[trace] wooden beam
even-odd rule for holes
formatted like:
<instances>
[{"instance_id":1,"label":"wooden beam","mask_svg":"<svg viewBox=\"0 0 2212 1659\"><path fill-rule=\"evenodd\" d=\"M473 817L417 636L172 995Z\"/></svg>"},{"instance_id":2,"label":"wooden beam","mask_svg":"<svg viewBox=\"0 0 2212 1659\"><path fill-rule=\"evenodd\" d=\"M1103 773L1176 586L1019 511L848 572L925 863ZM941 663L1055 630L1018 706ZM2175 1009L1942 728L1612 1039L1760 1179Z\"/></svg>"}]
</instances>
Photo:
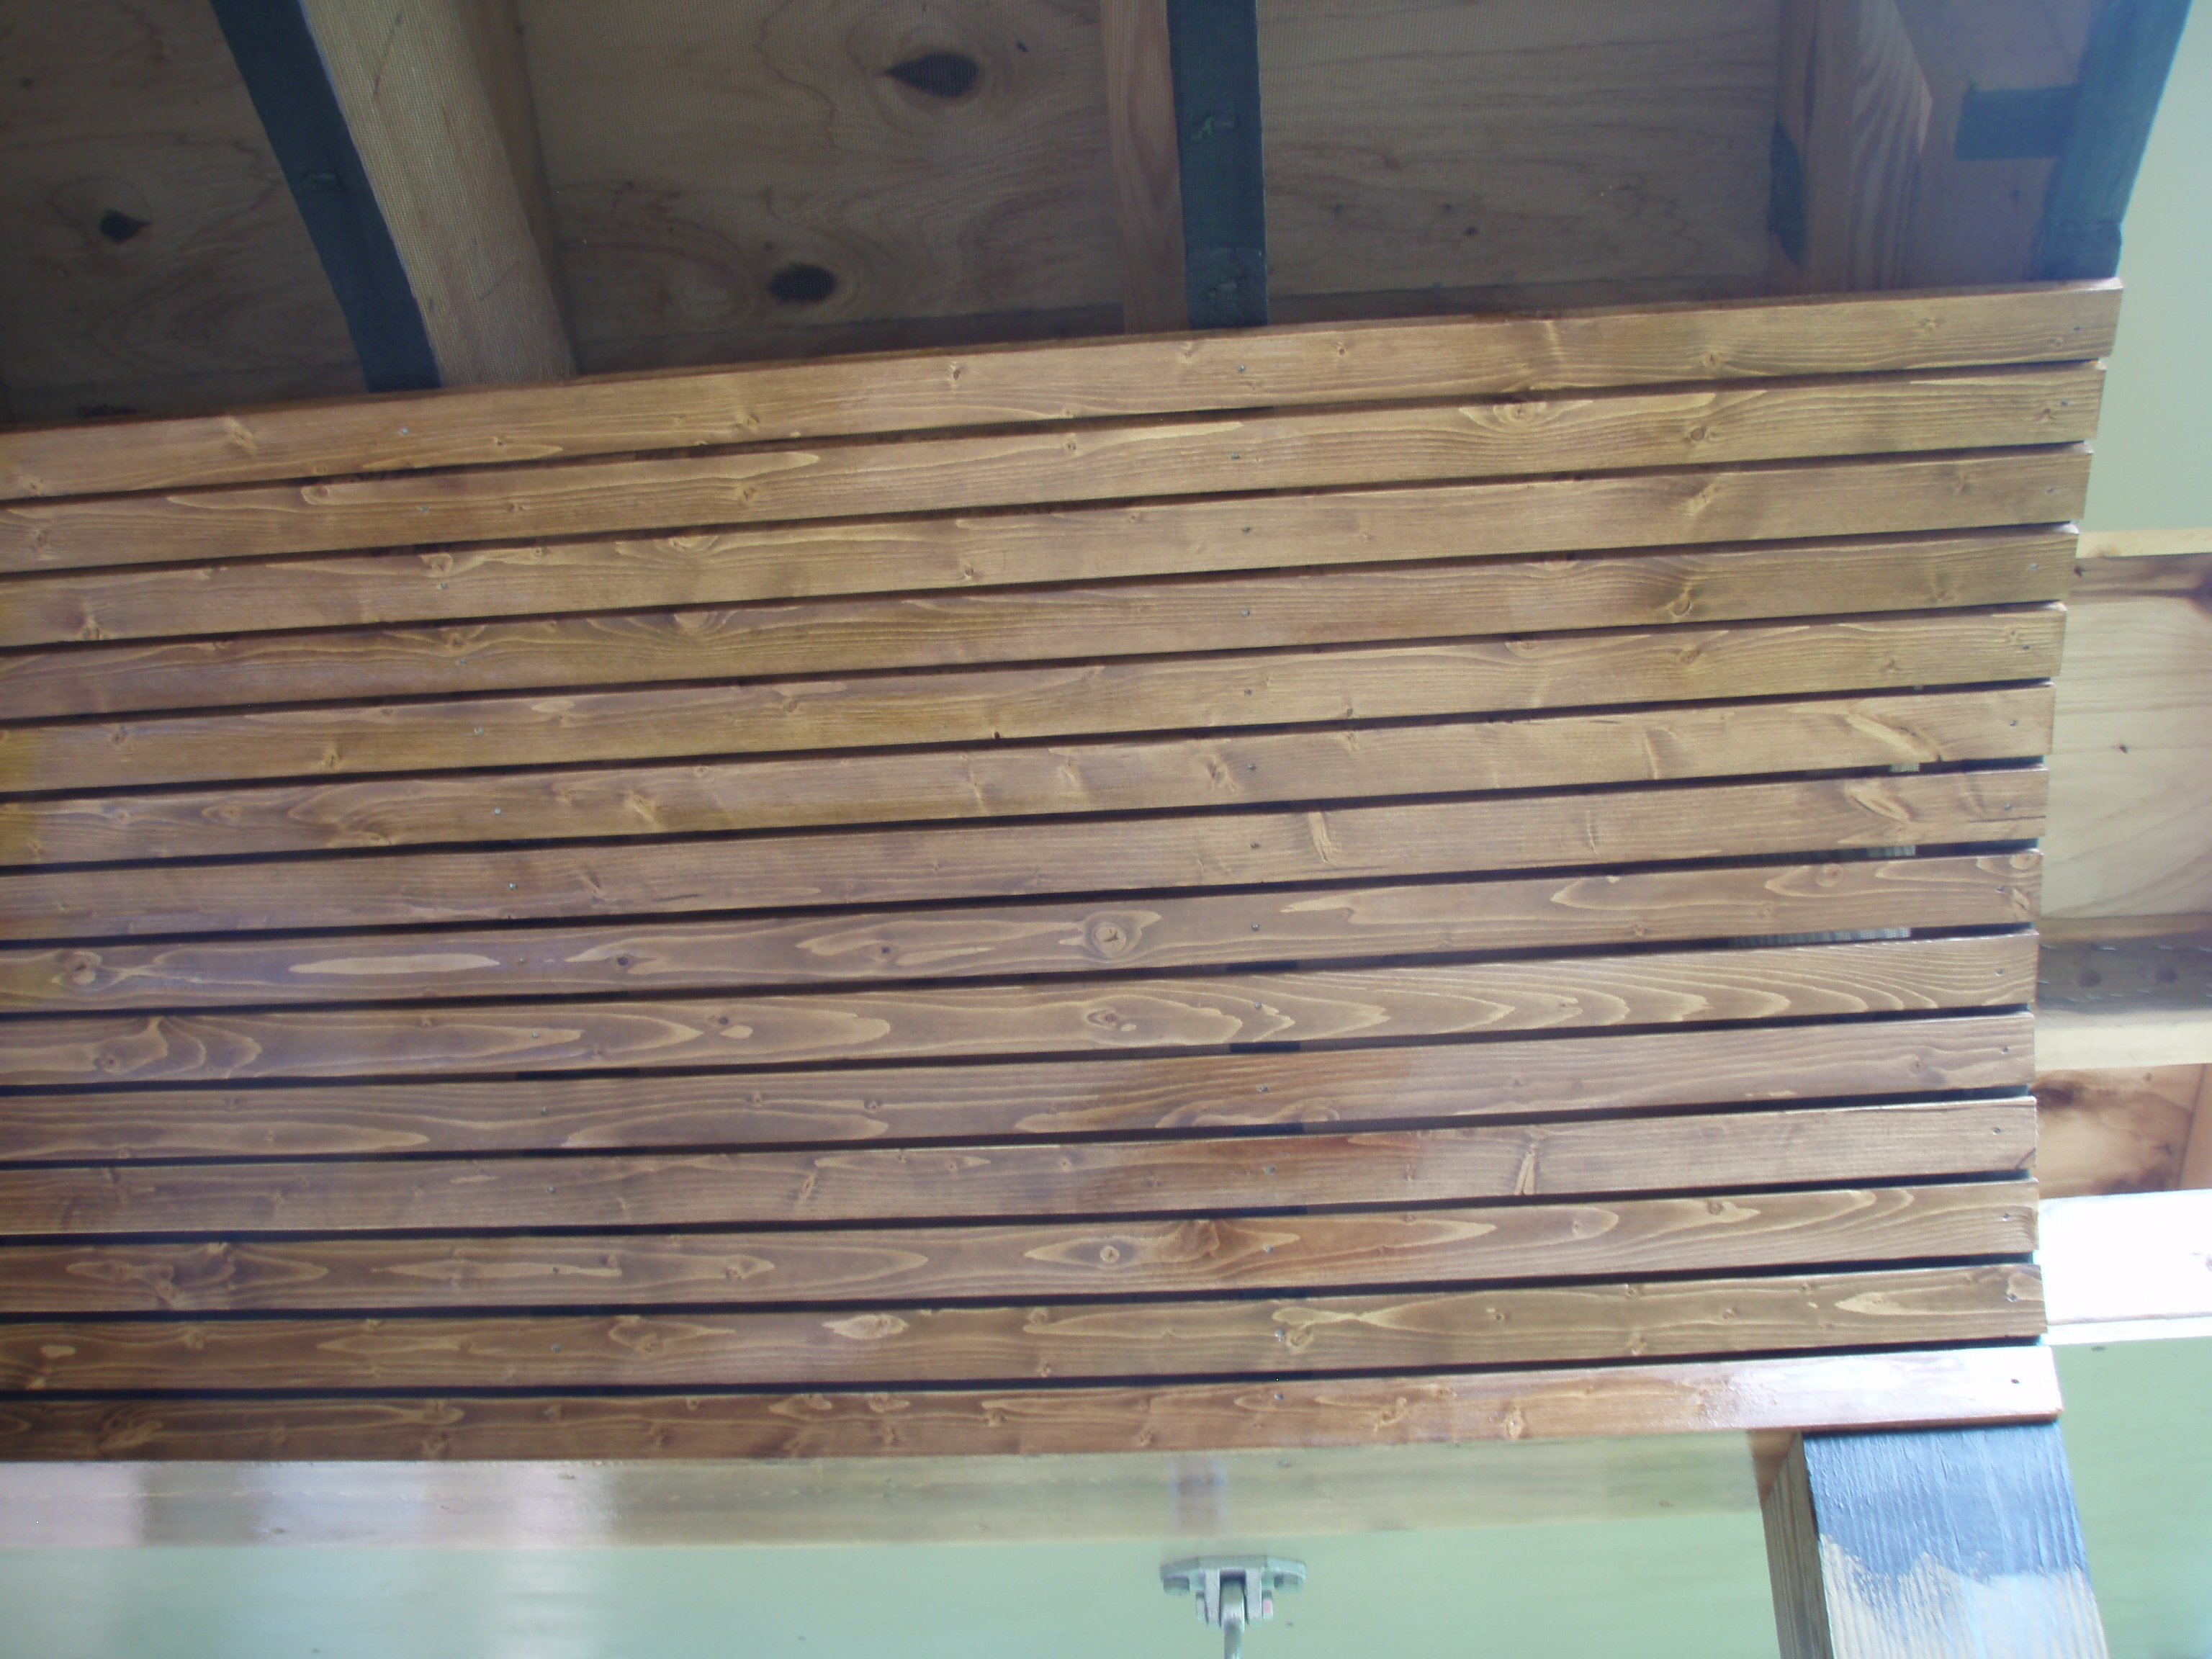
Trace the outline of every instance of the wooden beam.
<instances>
[{"instance_id":1,"label":"wooden beam","mask_svg":"<svg viewBox=\"0 0 2212 1659\"><path fill-rule=\"evenodd\" d=\"M1169 0L1101 0L1100 25L1104 44L1108 128L1121 256L1123 325L1127 332L1137 334L1178 331L1188 325L1180 156L1168 19Z\"/></svg>"},{"instance_id":2,"label":"wooden beam","mask_svg":"<svg viewBox=\"0 0 2212 1659\"><path fill-rule=\"evenodd\" d=\"M1807 1434L1793 1444L1763 1503L1782 1659L1976 1659L1992 1654L2048 1656L2050 1659L2104 1659L2106 1649L2087 1566L2063 1449L2056 1425L1861 1434Z\"/></svg>"},{"instance_id":3,"label":"wooden beam","mask_svg":"<svg viewBox=\"0 0 2212 1659\"><path fill-rule=\"evenodd\" d=\"M2064 919L2124 918L2212 912L2212 533L2167 532L2092 537L2094 557L2083 559L2071 601L2051 756L2053 775L2046 914Z\"/></svg>"},{"instance_id":4,"label":"wooden beam","mask_svg":"<svg viewBox=\"0 0 2212 1659\"><path fill-rule=\"evenodd\" d=\"M2051 179L2033 273L2039 279L2065 280L2112 276L2118 269L2122 244L2121 224L2171 65L2190 11L2190 0L2110 0L2096 18L2082 62L2070 135Z\"/></svg>"},{"instance_id":5,"label":"wooden beam","mask_svg":"<svg viewBox=\"0 0 2212 1659\"><path fill-rule=\"evenodd\" d=\"M211 0L216 16L343 314L369 391L413 390L439 385L439 368L416 296L304 11L295 0Z\"/></svg>"},{"instance_id":6,"label":"wooden beam","mask_svg":"<svg viewBox=\"0 0 2212 1659\"><path fill-rule=\"evenodd\" d=\"M459 0L299 0L331 87L398 255L444 385L557 380L574 374L574 362L562 316L557 273L549 268L523 189L538 170L526 156L519 167L500 121L500 105L514 111L519 41L497 27L472 34ZM526 137L510 114L509 130L517 144ZM489 77L478 51L495 53Z\"/></svg>"},{"instance_id":7,"label":"wooden beam","mask_svg":"<svg viewBox=\"0 0 2212 1659\"><path fill-rule=\"evenodd\" d=\"M1253 327L1269 320L1257 0L1164 0L1173 65L1175 113L1178 129L1188 323L1194 328Z\"/></svg>"},{"instance_id":8,"label":"wooden beam","mask_svg":"<svg viewBox=\"0 0 2212 1659\"><path fill-rule=\"evenodd\" d=\"M2038 1061L2040 1072L2066 1072L2194 1066L2212 1063L2212 932L2192 932L2106 941L2047 944L2039 967Z\"/></svg>"}]
</instances>

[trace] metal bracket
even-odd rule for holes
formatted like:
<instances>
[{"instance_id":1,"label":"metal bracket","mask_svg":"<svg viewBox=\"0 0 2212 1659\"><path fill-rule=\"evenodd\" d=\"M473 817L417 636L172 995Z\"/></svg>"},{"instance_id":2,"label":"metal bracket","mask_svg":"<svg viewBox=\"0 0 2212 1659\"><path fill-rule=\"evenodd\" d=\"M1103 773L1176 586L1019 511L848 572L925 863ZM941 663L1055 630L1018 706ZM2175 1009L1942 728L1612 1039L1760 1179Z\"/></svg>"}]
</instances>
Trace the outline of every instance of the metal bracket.
<instances>
[{"instance_id":1,"label":"metal bracket","mask_svg":"<svg viewBox=\"0 0 2212 1659\"><path fill-rule=\"evenodd\" d=\"M1194 1558L1162 1567L1162 1586L1170 1595L1194 1595L1201 1621L1224 1632L1224 1659L1242 1659L1245 1629L1273 1617L1274 1591L1302 1589L1308 1571L1304 1563L1275 1557Z\"/></svg>"}]
</instances>

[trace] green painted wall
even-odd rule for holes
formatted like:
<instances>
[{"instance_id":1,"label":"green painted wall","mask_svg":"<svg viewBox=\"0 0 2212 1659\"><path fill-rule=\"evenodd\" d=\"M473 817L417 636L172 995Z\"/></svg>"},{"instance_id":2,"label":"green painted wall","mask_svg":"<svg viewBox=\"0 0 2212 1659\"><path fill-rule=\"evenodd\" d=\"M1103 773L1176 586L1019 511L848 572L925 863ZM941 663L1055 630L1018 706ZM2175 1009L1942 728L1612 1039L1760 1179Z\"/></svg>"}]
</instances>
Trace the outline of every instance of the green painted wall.
<instances>
[{"instance_id":1,"label":"green painted wall","mask_svg":"<svg viewBox=\"0 0 2212 1659\"><path fill-rule=\"evenodd\" d=\"M2100 430L2085 526L2109 529L2212 527L2212 5L2197 4L2171 75L2124 227L2121 275L2127 289Z\"/></svg>"}]
</instances>

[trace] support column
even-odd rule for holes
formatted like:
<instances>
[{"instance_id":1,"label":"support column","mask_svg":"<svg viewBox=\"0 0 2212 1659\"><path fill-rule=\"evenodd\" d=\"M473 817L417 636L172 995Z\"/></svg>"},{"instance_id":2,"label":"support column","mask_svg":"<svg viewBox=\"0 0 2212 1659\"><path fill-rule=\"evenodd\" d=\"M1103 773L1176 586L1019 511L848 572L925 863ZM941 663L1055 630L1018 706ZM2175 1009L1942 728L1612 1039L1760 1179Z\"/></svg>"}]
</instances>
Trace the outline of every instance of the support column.
<instances>
[{"instance_id":1,"label":"support column","mask_svg":"<svg viewBox=\"0 0 2212 1659\"><path fill-rule=\"evenodd\" d=\"M2071 1483L2057 1425L1802 1436L1792 1444L1762 1504L1783 1659L1933 1659L1954 1655L1979 1659L2105 1659L2106 1649L2087 1569Z\"/></svg>"}]
</instances>

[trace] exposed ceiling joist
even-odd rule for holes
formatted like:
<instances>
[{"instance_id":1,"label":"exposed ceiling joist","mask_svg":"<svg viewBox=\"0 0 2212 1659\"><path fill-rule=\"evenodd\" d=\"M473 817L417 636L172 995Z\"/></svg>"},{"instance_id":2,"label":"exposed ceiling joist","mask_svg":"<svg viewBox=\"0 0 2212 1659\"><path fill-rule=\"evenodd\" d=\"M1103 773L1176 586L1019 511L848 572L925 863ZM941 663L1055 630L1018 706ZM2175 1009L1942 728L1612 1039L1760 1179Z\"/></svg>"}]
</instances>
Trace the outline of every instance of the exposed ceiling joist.
<instances>
[{"instance_id":1,"label":"exposed ceiling joist","mask_svg":"<svg viewBox=\"0 0 2212 1659\"><path fill-rule=\"evenodd\" d=\"M1183 218L1173 75L1169 43L1168 0L1102 0L1100 19L1106 73L1106 104L1121 268L1124 328L1133 334L1181 330L1188 321L1184 291Z\"/></svg>"},{"instance_id":2,"label":"exposed ceiling joist","mask_svg":"<svg viewBox=\"0 0 2212 1659\"><path fill-rule=\"evenodd\" d=\"M459 0L382 0L375 6L323 0L273 6L216 0L223 29L347 317L369 386L378 390L556 379L576 369L562 315L527 84L509 6L464 8Z\"/></svg>"}]
</instances>

